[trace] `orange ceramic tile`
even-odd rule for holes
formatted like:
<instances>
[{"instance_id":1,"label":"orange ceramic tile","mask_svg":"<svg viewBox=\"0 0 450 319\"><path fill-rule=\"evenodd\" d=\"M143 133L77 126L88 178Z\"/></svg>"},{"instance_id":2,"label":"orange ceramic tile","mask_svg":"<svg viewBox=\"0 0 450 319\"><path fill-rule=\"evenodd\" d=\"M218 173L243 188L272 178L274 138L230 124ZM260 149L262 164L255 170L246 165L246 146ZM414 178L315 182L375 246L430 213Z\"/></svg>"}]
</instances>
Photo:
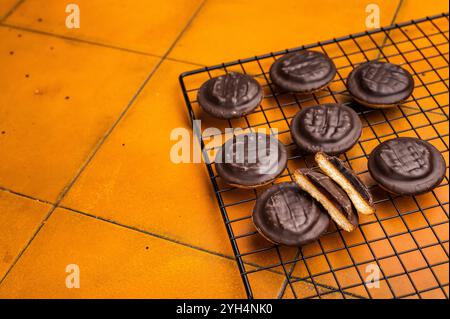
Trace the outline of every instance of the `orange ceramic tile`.
<instances>
[{"instance_id":1,"label":"orange ceramic tile","mask_svg":"<svg viewBox=\"0 0 450 319\"><path fill-rule=\"evenodd\" d=\"M0 185L22 193L46 200L53 201L75 175L98 141L112 125L156 64L158 59L111 49L92 46L26 32L0 27L0 85L2 93L0 99L0 147L2 159L0 163Z\"/></svg>"},{"instance_id":2,"label":"orange ceramic tile","mask_svg":"<svg viewBox=\"0 0 450 319\"><path fill-rule=\"evenodd\" d=\"M427 1L408 0L404 0L402 5L397 15L396 22L402 22L427 16L438 14L449 11L449 5L448 1L444 0L433 0L431 3Z\"/></svg>"},{"instance_id":3,"label":"orange ceramic tile","mask_svg":"<svg viewBox=\"0 0 450 319\"><path fill-rule=\"evenodd\" d=\"M0 287L0 298L85 297L104 298L108 297L243 298L245 294L228 238L204 164L175 164L170 161L170 150L176 142L169 139L173 128L184 128L191 132L189 119L178 83L179 73L198 67L193 64L164 61L127 113L74 184L61 204L74 210L57 209ZM173 0L164 2L137 0L124 3L117 0L99 1L80 0L81 29L69 30L64 25L64 4L56 0L27 0L5 21L14 28L0 27L0 88L7 93L0 100L0 185L41 198L54 200L75 174L96 143L117 118L159 59L147 56L164 54L186 25L202 1ZM432 192L414 197L396 197L391 203L386 192L374 187L374 196L379 202L376 215L360 217L362 226L354 232L328 235L302 249L283 247L277 250L257 233L248 217L254 204L254 192L237 189L221 193L230 218L236 220L231 225L242 255L255 298L292 297L349 298L364 297L387 298L409 296L419 290L422 297L446 298L448 287L436 289L437 282L448 284L448 205L438 206L449 201L446 182ZM367 4L375 1L350 0L342 4L336 1L233 1L208 0L169 56L194 63L212 64L296 46L364 30ZM441 36L414 40L421 53L410 43L387 44L383 52L393 63L404 64L413 73L417 85L413 100L393 109L371 112L364 116L366 141L347 154L358 158L380 143L373 135L385 140L400 135L431 139L448 161L448 137L436 137L448 133L448 106L448 95L439 94L446 86L436 80L448 76L448 40ZM0 240L0 279L47 213L47 205L0 192L0 227L7 240ZM355 40L371 59L378 53L374 42L355 39L324 47L338 67L362 62L367 57L356 51ZM447 2L438 0L432 7L425 2L404 0L396 22L449 10ZM286 131L278 137L285 143L290 143L288 126L283 114L269 107L277 102L266 99L261 107L275 128ZM377 265L384 273L380 288L370 289L363 285L369 264ZM81 268L81 289L65 288L66 266L75 263ZM381 25L389 25L399 1L380 0ZM263 113L253 113L246 119L233 119L232 126L266 126ZM420 29L408 27L390 32L390 36L397 41L422 35ZM202 127L214 126L223 129L228 123L202 114L196 101L192 105L203 121ZM249 64L244 67L250 75L269 70L271 59ZM208 75L200 74L189 78L189 88L198 88ZM359 172L367 171L366 159L351 160L352 167ZM143 54L84 44L84 41L139 51ZM296 282L287 288L281 260ZM53 33L56 37L46 37L18 30L32 29ZM329 101L318 93L319 99L304 103L303 107ZM423 25L425 32L436 32L436 26L429 22ZM346 77L352 67L339 68L339 76ZM383 42L384 34L372 35L379 46ZM285 110L289 119L299 110L295 108ZM341 83L333 83L332 90L346 89ZM0 21L7 1L0 1ZM69 41L60 36L77 38L83 41ZM195 101L195 89L187 94ZM288 103L289 98L279 97L281 103ZM369 185L375 183L366 172ZM218 178L220 188L228 187ZM290 169L302 165L298 160ZM339 58L343 49L348 56Z\"/></svg>"},{"instance_id":4,"label":"orange ceramic tile","mask_svg":"<svg viewBox=\"0 0 450 319\"><path fill-rule=\"evenodd\" d=\"M1 236L0 245L0 280L1 280L30 239L52 207L51 206L41 202L18 196L8 192L0 190L0 232Z\"/></svg>"},{"instance_id":5,"label":"orange ceramic tile","mask_svg":"<svg viewBox=\"0 0 450 319\"><path fill-rule=\"evenodd\" d=\"M260 299L275 299L280 293L283 289L286 279L284 272L282 267L278 267L270 270L262 270L250 273L246 276L252 289L252 294L253 298ZM246 267L248 271L254 270L254 267Z\"/></svg>"},{"instance_id":6,"label":"orange ceramic tile","mask_svg":"<svg viewBox=\"0 0 450 319\"><path fill-rule=\"evenodd\" d=\"M244 298L245 294L239 273L234 260L216 256L184 246L137 232L62 209L57 209L0 287L0 298L177 298ZM75 268L69 268L70 273L66 272L68 265L76 265L79 270L80 288L66 288L66 278ZM270 276L266 276L266 285L270 284Z\"/></svg>"},{"instance_id":7,"label":"orange ceramic tile","mask_svg":"<svg viewBox=\"0 0 450 319\"><path fill-rule=\"evenodd\" d=\"M214 64L280 50L361 31L366 29L365 21L367 15L365 11L366 5L375 2L367 0L363 1L356 0L341 2L332 0L312 1L305 0L275 1L268 0L258 1L230 1L208 0L169 56L194 62L206 64ZM381 25L388 25L391 21L398 1L376 1L380 7Z\"/></svg>"},{"instance_id":8,"label":"orange ceramic tile","mask_svg":"<svg viewBox=\"0 0 450 319\"><path fill-rule=\"evenodd\" d=\"M133 107L111 135L70 191L63 201L63 205L105 218L153 232L193 245L231 255L231 248L204 163L191 164L183 163L176 164L171 161L170 156L171 149L178 140L169 140L172 129L181 128L191 132L188 116L177 79L180 73L194 67L191 65L169 61L165 61L151 79Z\"/></svg>"},{"instance_id":9,"label":"orange ceramic tile","mask_svg":"<svg viewBox=\"0 0 450 319\"><path fill-rule=\"evenodd\" d=\"M80 29L68 29L65 24L67 13L65 13L67 2L56 0L28 0L6 20L8 24L75 38L159 55L165 54L187 23L201 3L201 0L173 0L159 1L137 0L126 1L116 0L99 1L85 0L78 0L72 3L78 4L80 12Z\"/></svg>"},{"instance_id":10,"label":"orange ceramic tile","mask_svg":"<svg viewBox=\"0 0 450 319\"><path fill-rule=\"evenodd\" d=\"M20 0L4 0L0 1L0 21L4 19L5 15L9 13L12 8L14 8L15 4Z\"/></svg>"}]
</instances>

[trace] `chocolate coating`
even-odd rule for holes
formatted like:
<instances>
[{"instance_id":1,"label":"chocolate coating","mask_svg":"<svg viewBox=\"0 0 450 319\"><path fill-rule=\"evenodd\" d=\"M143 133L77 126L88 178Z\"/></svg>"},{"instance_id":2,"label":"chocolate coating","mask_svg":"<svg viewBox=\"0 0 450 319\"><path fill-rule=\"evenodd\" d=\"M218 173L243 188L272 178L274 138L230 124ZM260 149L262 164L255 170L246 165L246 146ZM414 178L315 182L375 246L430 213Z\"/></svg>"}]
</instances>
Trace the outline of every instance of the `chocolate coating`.
<instances>
[{"instance_id":1,"label":"chocolate coating","mask_svg":"<svg viewBox=\"0 0 450 319\"><path fill-rule=\"evenodd\" d=\"M373 198L368 188L361 180L355 172L344 164L339 158L332 156L327 156L327 158L336 168L339 172L343 174L345 178L349 181L362 197L362 198L366 200L369 205L373 205Z\"/></svg>"},{"instance_id":2,"label":"chocolate coating","mask_svg":"<svg viewBox=\"0 0 450 319\"><path fill-rule=\"evenodd\" d=\"M324 104L303 109L294 116L291 125L291 133L293 140L303 153L315 153L321 151L333 155L342 153L350 149L358 140L362 132L362 124L356 112L352 109L344 105L336 104Z\"/></svg>"},{"instance_id":3,"label":"chocolate coating","mask_svg":"<svg viewBox=\"0 0 450 319\"><path fill-rule=\"evenodd\" d=\"M329 199L334 205L354 226L358 226L359 222L358 216L354 209L351 201L347 194L329 177L318 170L308 169L299 169L321 193Z\"/></svg>"},{"instance_id":4,"label":"chocolate coating","mask_svg":"<svg viewBox=\"0 0 450 319\"><path fill-rule=\"evenodd\" d=\"M249 133L235 136L224 143L216 155L215 166L218 175L231 185L250 188L260 186L268 183L274 180L285 169L287 162L287 153L283 144L274 137L260 133Z\"/></svg>"},{"instance_id":5,"label":"chocolate coating","mask_svg":"<svg viewBox=\"0 0 450 319\"><path fill-rule=\"evenodd\" d=\"M263 91L261 85L249 75L233 72L213 78L205 82L200 88L197 95L197 100L204 111L215 117L223 119L229 119L241 117L253 111L261 102L263 95Z\"/></svg>"},{"instance_id":6,"label":"chocolate coating","mask_svg":"<svg viewBox=\"0 0 450 319\"><path fill-rule=\"evenodd\" d=\"M336 72L336 68L332 60L327 56L320 52L303 50L298 52L290 53L283 56L273 63L270 69L270 75L272 82L282 89L291 92L304 93L313 92L323 88L331 82L335 76Z\"/></svg>"},{"instance_id":7,"label":"chocolate coating","mask_svg":"<svg viewBox=\"0 0 450 319\"><path fill-rule=\"evenodd\" d=\"M349 74L347 81L347 86L350 93L357 101L367 106L380 107L389 107L401 103L412 94L414 87L414 81L411 75L404 69L397 65L385 62L371 61L360 65Z\"/></svg>"},{"instance_id":8,"label":"chocolate coating","mask_svg":"<svg viewBox=\"0 0 450 319\"><path fill-rule=\"evenodd\" d=\"M319 203L314 200L310 195L303 191L294 182L276 184L263 192L258 198L255 205L252 218L256 228L265 238L275 243L291 246L302 246L315 240L326 231L329 225L329 219L328 215Z\"/></svg>"},{"instance_id":9,"label":"chocolate coating","mask_svg":"<svg viewBox=\"0 0 450 319\"><path fill-rule=\"evenodd\" d=\"M421 194L431 190L443 180L445 174L446 166L445 161L439 151L428 142L416 138L406 137L401 137L386 141L376 147L369 156L368 167L370 173L374 180L378 182L383 188L395 194L408 195L412 195Z\"/></svg>"}]
</instances>

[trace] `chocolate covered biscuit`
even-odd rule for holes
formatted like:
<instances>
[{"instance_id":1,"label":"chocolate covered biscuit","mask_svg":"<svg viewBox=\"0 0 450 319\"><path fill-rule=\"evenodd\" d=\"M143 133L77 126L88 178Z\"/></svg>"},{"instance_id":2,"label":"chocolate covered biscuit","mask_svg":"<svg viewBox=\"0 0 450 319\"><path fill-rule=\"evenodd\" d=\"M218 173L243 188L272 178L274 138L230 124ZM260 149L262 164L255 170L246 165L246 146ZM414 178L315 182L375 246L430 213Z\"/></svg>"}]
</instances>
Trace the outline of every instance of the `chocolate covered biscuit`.
<instances>
[{"instance_id":1,"label":"chocolate covered biscuit","mask_svg":"<svg viewBox=\"0 0 450 319\"><path fill-rule=\"evenodd\" d=\"M272 82L285 91L299 93L309 93L317 91L327 86L333 79L336 73L336 69L332 60L324 54L316 51L303 50L296 52L286 54L273 63L270 69L270 75Z\"/></svg>"},{"instance_id":2,"label":"chocolate covered biscuit","mask_svg":"<svg viewBox=\"0 0 450 319\"><path fill-rule=\"evenodd\" d=\"M347 81L347 86L348 90L355 100L360 103L369 107L376 108L385 108L394 106L403 102L412 94L414 87L414 81L412 76L404 69L397 65L386 62L372 61L361 64L349 74Z\"/></svg>"},{"instance_id":3,"label":"chocolate covered biscuit","mask_svg":"<svg viewBox=\"0 0 450 319\"><path fill-rule=\"evenodd\" d=\"M445 161L442 155L434 146L427 142L416 138L408 137L399 137L384 142L377 146L371 153L369 157L368 166L369 171L374 180L384 189L395 194L406 195L415 195L424 193L429 191L441 183L445 175L446 167Z\"/></svg>"},{"instance_id":4,"label":"chocolate covered biscuit","mask_svg":"<svg viewBox=\"0 0 450 319\"><path fill-rule=\"evenodd\" d=\"M302 153L310 154L322 151L328 154L338 154L343 153L351 148L358 140L362 132L362 124L357 114L354 110L347 106L339 104L324 104L306 108L297 113L293 119L291 125L291 133L293 140Z\"/></svg>"},{"instance_id":5,"label":"chocolate covered biscuit","mask_svg":"<svg viewBox=\"0 0 450 319\"><path fill-rule=\"evenodd\" d=\"M205 82L200 88L197 95L198 102L204 111L217 118L226 119L239 118L253 111L261 102L263 95L263 91L261 85L249 75L233 72L230 73L217 77L211 79Z\"/></svg>"},{"instance_id":6,"label":"chocolate covered biscuit","mask_svg":"<svg viewBox=\"0 0 450 319\"><path fill-rule=\"evenodd\" d=\"M302 190L294 182L276 184L266 190L258 197L254 208L252 217L254 225L260 234L271 242L291 246L302 246L316 240L328 229L329 223L329 218L323 207L317 202L307 193Z\"/></svg>"},{"instance_id":7,"label":"chocolate covered biscuit","mask_svg":"<svg viewBox=\"0 0 450 319\"><path fill-rule=\"evenodd\" d=\"M285 169L287 162L287 153L283 144L277 139L269 135L261 133L252 133L242 134L234 136L224 143L217 153L215 161L215 167L218 175L231 185L242 188L253 188L265 185L273 181Z\"/></svg>"}]
</instances>

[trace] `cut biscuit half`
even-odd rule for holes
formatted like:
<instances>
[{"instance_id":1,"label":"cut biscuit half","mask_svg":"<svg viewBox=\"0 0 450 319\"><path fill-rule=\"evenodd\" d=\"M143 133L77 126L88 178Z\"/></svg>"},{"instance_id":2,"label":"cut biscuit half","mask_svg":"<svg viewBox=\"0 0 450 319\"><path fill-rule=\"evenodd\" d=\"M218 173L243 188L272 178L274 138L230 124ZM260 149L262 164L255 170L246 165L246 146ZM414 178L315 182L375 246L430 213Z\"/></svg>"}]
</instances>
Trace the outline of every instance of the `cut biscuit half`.
<instances>
[{"instance_id":1,"label":"cut biscuit half","mask_svg":"<svg viewBox=\"0 0 450 319\"><path fill-rule=\"evenodd\" d=\"M294 179L301 189L302 189L308 193L323 206L335 223L344 230L349 232L354 230L358 225L358 217L354 210L350 200L344 191L340 189L338 185L327 176L321 172L310 169L302 169L294 171Z\"/></svg>"},{"instance_id":2,"label":"cut biscuit half","mask_svg":"<svg viewBox=\"0 0 450 319\"><path fill-rule=\"evenodd\" d=\"M372 195L366 186L353 171L349 168L337 157L329 156L322 152L320 152L315 154L315 160L321 170L339 185L346 192L356 209L359 213L369 215L375 212Z\"/></svg>"}]
</instances>

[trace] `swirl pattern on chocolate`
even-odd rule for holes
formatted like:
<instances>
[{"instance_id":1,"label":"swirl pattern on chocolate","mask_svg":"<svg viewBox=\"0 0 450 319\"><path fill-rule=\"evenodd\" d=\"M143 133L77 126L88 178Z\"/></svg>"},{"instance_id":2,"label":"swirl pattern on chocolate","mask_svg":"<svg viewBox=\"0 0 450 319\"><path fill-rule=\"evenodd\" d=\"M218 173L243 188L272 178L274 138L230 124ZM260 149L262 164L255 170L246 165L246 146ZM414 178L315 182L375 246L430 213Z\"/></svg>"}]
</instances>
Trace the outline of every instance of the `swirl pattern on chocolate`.
<instances>
[{"instance_id":1,"label":"swirl pattern on chocolate","mask_svg":"<svg viewBox=\"0 0 450 319\"><path fill-rule=\"evenodd\" d=\"M328 60L324 55L317 52L311 51L303 51L296 53L287 55L281 59L280 64L280 72L288 77L291 77L295 79L303 82L320 80L328 74L329 74L332 68Z\"/></svg>"},{"instance_id":2,"label":"swirl pattern on chocolate","mask_svg":"<svg viewBox=\"0 0 450 319\"><path fill-rule=\"evenodd\" d=\"M444 177L445 173L445 162L440 152L428 142L416 138L404 137L387 140L376 147L369 156L368 168L371 175L382 187L391 192L397 194L409 195L420 194L429 191L440 183Z\"/></svg>"},{"instance_id":3,"label":"swirl pattern on chocolate","mask_svg":"<svg viewBox=\"0 0 450 319\"><path fill-rule=\"evenodd\" d=\"M314 107L306 109L304 116L304 132L310 137L315 140L322 141L337 141L346 135L352 128L352 118L350 112L346 109L338 107L326 107L323 106L319 107Z\"/></svg>"},{"instance_id":4,"label":"swirl pattern on chocolate","mask_svg":"<svg viewBox=\"0 0 450 319\"><path fill-rule=\"evenodd\" d=\"M396 94L408 88L409 82L409 78L406 71L395 65L387 63L376 62L376 63L367 64L367 67L361 68L360 73L361 84L369 91L373 92L374 94L385 95Z\"/></svg>"},{"instance_id":5,"label":"swirl pattern on chocolate","mask_svg":"<svg viewBox=\"0 0 450 319\"><path fill-rule=\"evenodd\" d=\"M258 82L248 75L234 72L217 77L211 79L207 81L200 87L197 98L200 105L204 110L215 117L227 119L239 117L248 113L258 106L262 98L262 88Z\"/></svg>"},{"instance_id":6,"label":"swirl pattern on chocolate","mask_svg":"<svg viewBox=\"0 0 450 319\"><path fill-rule=\"evenodd\" d=\"M306 153L314 153L320 151L330 154L335 154L342 153L351 148L358 140L362 132L362 125L358 116L354 110L346 106L337 104L324 104L307 108L297 113L292 122L291 127L291 132L294 142L299 146L300 150Z\"/></svg>"},{"instance_id":7,"label":"swirl pattern on chocolate","mask_svg":"<svg viewBox=\"0 0 450 319\"><path fill-rule=\"evenodd\" d=\"M271 78L274 83L281 88L288 91L299 92L311 92L322 88L328 84L334 77L336 73L336 69L332 60L322 53L314 51L303 50L301 51L287 54L280 58L271 66L270 73Z\"/></svg>"},{"instance_id":8,"label":"swirl pattern on chocolate","mask_svg":"<svg viewBox=\"0 0 450 319\"><path fill-rule=\"evenodd\" d=\"M265 206L268 222L272 223L276 227L285 230L296 232L300 232L306 223L307 223L308 217L305 212L313 208L312 202L306 201L303 196L301 196L299 192L288 188L287 190L274 193L267 201Z\"/></svg>"},{"instance_id":9,"label":"swirl pattern on chocolate","mask_svg":"<svg viewBox=\"0 0 450 319\"><path fill-rule=\"evenodd\" d=\"M422 177L428 174L431 168L430 162L431 162L429 150L424 145L420 144L415 141L391 140L380 147L379 152L379 156L382 161L379 164L382 169L388 174L392 173L406 179L413 179Z\"/></svg>"},{"instance_id":10,"label":"swirl pattern on chocolate","mask_svg":"<svg viewBox=\"0 0 450 319\"><path fill-rule=\"evenodd\" d=\"M404 69L397 65L385 62L371 61L362 64L353 70L348 77L347 84L349 92L360 102L367 105L389 105L400 103L405 99L411 95L414 87L414 82L412 76Z\"/></svg>"},{"instance_id":11,"label":"swirl pattern on chocolate","mask_svg":"<svg viewBox=\"0 0 450 319\"><path fill-rule=\"evenodd\" d=\"M216 156L215 165L217 172L224 180L233 185L247 187L254 187L266 184L274 179L283 171L286 166L287 160L287 154L284 145L275 138L262 133L249 133L234 136L223 145Z\"/></svg>"},{"instance_id":12,"label":"swirl pattern on chocolate","mask_svg":"<svg viewBox=\"0 0 450 319\"><path fill-rule=\"evenodd\" d=\"M208 97L213 101L220 105L231 106L240 106L252 99L259 93L259 85L257 82L250 78L237 73L231 73L225 76L220 76L211 80L208 84L209 91L207 90Z\"/></svg>"},{"instance_id":13,"label":"swirl pattern on chocolate","mask_svg":"<svg viewBox=\"0 0 450 319\"><path fill-rule=\"evenodd\" d=\"M258 198L253 211L253 221L258 231L267 239L275 243L293 246L301 246L315 240L328 229L329 221L329 217L320 204L310 197L310 195L303 191L294 183L286 183L276 184L262 193Z\"/></svg>"}]
</instances>

